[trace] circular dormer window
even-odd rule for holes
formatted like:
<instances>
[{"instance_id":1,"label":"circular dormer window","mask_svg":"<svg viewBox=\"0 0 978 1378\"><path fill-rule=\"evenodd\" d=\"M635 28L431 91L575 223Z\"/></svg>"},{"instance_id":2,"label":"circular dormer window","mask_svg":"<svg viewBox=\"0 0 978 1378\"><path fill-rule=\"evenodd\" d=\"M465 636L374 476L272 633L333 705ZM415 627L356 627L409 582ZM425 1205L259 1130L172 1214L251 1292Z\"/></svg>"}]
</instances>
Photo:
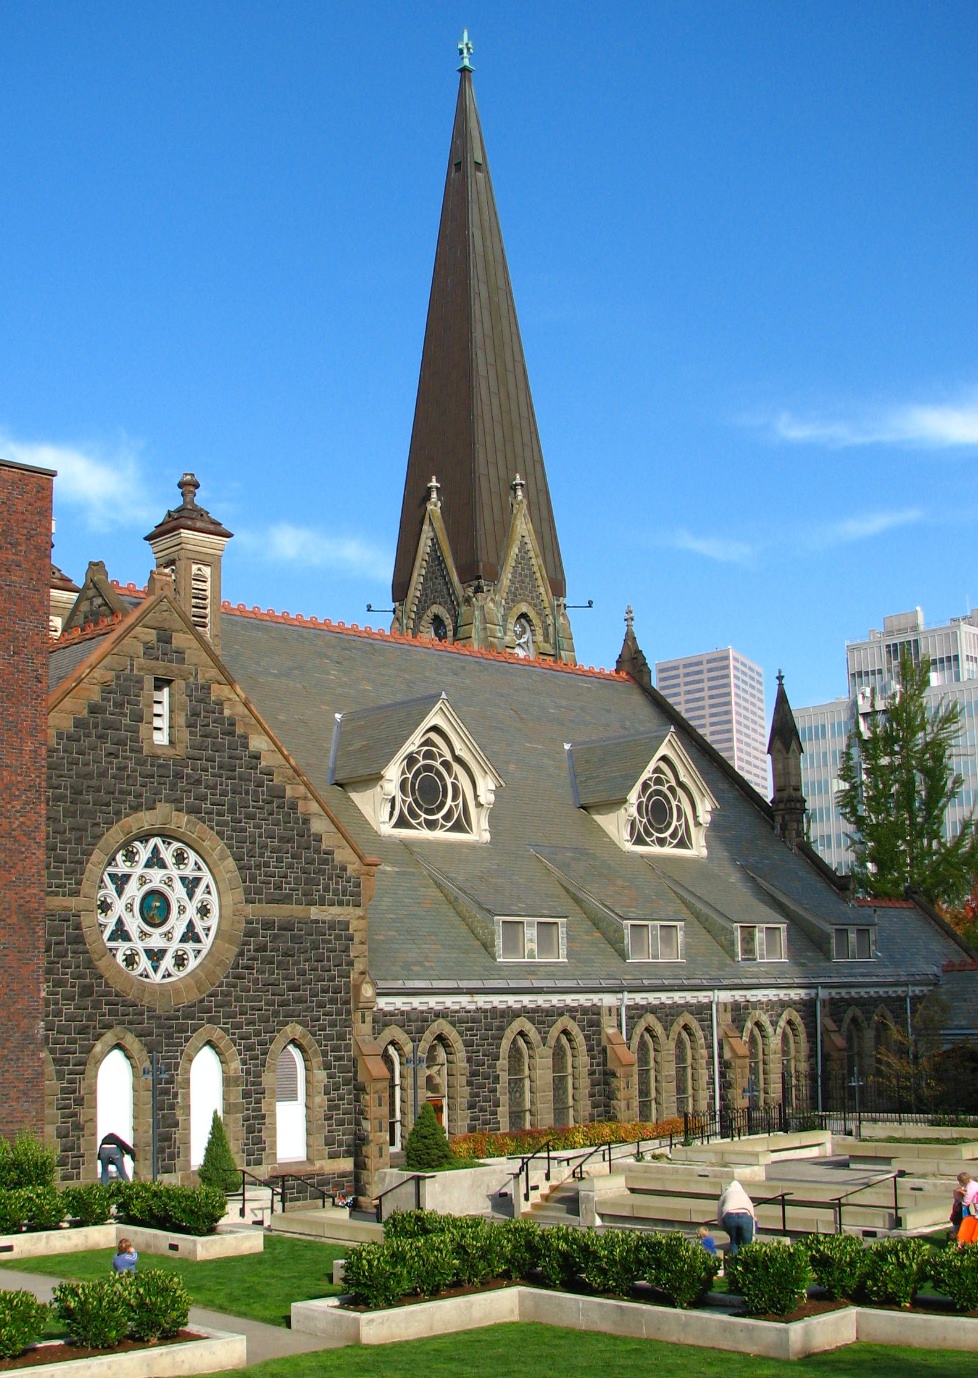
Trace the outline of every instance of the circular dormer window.
<instances>
[{"instance_id":1,"label":"circular dormer window","mask_svg":"<svg viewBox=\"0 0 978 1378\"><path fill-rule=\"evenodd\" d=\"M437 736L432 734L406 756L401 769L397 789L397 809L393 824L394 828L406 828L429 833L455 832L469 834L472 828L469 806L458 767Z\"/></svg>"},{"instance_id":2,"label":"circular dormer window","mask_svg":"<svg viewBox=\"0 0 978 1378\"><path fill-rule=\"evenodd\" d=\"M211 948L221 915L216 881L199 855L185 842L162 836L132 839L120 847L102 874L95 903L100 935L113 959L131 977L155 983L175 981L189 974Z\"/></svg>"},{"instance_id":3,"label":"circular dormer window","mask_svg":"<svg viewBox=\"0 0 978 1378\"><path fill-rule=\"evenodd\" d=\"M635 813L629 827L631 846L688 850L693 847L689 802L669 769L657 764L644 781L635 800Z\"/></svg>"}]
</instances>

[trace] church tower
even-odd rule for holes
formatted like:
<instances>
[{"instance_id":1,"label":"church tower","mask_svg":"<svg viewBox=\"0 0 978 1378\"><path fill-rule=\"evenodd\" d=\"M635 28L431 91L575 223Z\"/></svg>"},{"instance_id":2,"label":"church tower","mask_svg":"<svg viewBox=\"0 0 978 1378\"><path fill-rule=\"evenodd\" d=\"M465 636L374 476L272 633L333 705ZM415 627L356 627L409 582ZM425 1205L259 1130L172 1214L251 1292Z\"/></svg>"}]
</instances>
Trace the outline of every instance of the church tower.
<instances>
[{"instance_id":1,"label":"church tower","mask_svg":"<svg viewBox=\"0 0 978 1378\"><path fill-rule=\"evenodd\" d=\"M576 662L567 613L565 579L508 269L473 88L470 41L463 34L459 89L440 223L392 585L395 631L572 663Z\"/></svg>"},{"instance_id":2,"label":"church tower","mask_svg":"<svg viewBox=\"0 0 978 1378\"><path fill-rule=\"evenodd\" d=\"M773 787L772 806L774 811L776 830L789 846L794 847L806 837L806 800L802 790L801 769L802 741L784 687L784 677L779 669L777 680L778 686L767 750L772 762Z\"/></svg>"}]
</instances>

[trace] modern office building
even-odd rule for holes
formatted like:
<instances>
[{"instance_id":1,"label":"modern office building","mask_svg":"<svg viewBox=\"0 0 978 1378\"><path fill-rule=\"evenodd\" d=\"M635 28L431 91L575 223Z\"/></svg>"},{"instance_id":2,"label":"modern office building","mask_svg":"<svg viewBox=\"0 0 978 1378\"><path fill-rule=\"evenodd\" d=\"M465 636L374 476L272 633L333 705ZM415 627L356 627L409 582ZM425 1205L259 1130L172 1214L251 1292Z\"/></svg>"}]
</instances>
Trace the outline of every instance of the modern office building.
<instances>
[{"instance_id":1,"label":"modern office building","mask_svg":"<svg viewBox=\"0 0 978 1378\"><path fill-rule=\"evenodd\" d=\"M804 750L801 763L804 794L808 803L811 843L830 865L843 872L851 870L852 856L847 844L847 828L835 799L840 786L839 772L848 734L858 714L867 715L873 710L873 690L878 701L892 690L902 653L909 652L916 664L926 655L931 661L931 687L926 697L933 710L944 700L960 704L961 726L954 766L964 779L963 787L950 806L947 823L953 836L978 801L978 610L938 627L925 628L923 611L919 608L884 618L882 631L873 628L865 639L846 644L848 697L794 711Z\"/></svg>"},{"instance_id":2,"label":"modern office building","mask_svg":"<svg viewBox=\"0 0 978 1378\"><path fill-rule=\"evenodd\" d=\"M765 798L769 793L768 762L766 752L766 720L762 669L733 648L727 647L710 652L656 663L656 687Z\"/></svg>"}]
</instances>

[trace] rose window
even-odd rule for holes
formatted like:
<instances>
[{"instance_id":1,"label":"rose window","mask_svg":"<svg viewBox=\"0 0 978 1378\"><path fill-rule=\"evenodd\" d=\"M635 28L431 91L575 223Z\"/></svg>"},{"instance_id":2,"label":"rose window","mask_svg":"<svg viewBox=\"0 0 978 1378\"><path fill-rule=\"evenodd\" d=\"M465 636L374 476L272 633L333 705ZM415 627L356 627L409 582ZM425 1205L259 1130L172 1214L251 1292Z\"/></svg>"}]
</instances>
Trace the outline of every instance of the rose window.
<instances>
[{"instance_id":1,"label":"rose window","mask_svg":"<svg viewBox=\"0 0 978 1378\"><path fill-rule=\"evenodd\" d=\"M668 770L660 765L654 768L642 784L635 802L635 815L628 822L629 842L634 846L642 846L660 849L692 849L693 845L687 798Z\"/></svg>"},{"instance_id":2,"label":"rose window","mask_svg":"<svg viewBox=\"0 0 978 1378\"><path fill-rule=\"evenodd\" d=\"M471 833L471 822L468 801L456 764L437 738L429 737L403 761L397 787L396 814L392 826L432 833L454 832Z\"/></svg>"},{"instance_id":3,"label":"rose window","mask_svg":"<svg viewBox=\"0 0 978 1378\"><path fill-rule=\"evenodd\" d=\"M219 923L219 902L215 880L197 853L184 842L157 836L128 842L120 848L102 874L97 897L97 913L101 936L111 954L127 974L158 984L184 977L200 962L211 946Z\"/></svg>"}]
</instances>

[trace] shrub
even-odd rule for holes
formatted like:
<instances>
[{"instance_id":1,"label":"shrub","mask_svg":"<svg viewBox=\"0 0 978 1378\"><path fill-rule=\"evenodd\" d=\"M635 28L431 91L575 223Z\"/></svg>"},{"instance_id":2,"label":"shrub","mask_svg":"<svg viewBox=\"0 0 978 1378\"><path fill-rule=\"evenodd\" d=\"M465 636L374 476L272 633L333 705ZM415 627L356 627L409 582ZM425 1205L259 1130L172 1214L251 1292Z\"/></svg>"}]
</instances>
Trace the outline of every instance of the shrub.
<instances>
[{"instance_id":1,"label":"shrub","mask_svg":"<svg viewBox=\"0 0 978 1378\"><path fill-rule=\"evenodd\" d=\"M0 1235L12 1234L20 1231L25 1223L23 1214L21 1192L18 1190L0 1189Z\"/></svg>"},{"instance_id":2,"label":"shrub","mask_svg":"<svg viewBox=\"0 0 978 1378\"><path fill-rule=\"evenodd\" d=\"M395 1246L406 1251L411 1290L422 1296L433 1296L455 1285L457 1279L456 1250L449 1234L444 1231Z\"/></svg>"},{"instance_id":3,"label":"shrub","mask_svg":"<svg viewBox=\"0 0 978 1378\"><path fill-rule=\"evenodd\" d=\"M33 1187L53 1187L56 1175L56 1164L54 1152L47 1148L42 1141L29 1132L21 1132L12 1144L5 1140L0 1140L0 1187L11 1189Z\"/></svg>"},{"instance_id":4,"label":"shrub","mask_svg":"<svg viewBox=\"0 0 978 1378\"><path fill-rule=\"evenodd\" d=\"M935 1254L933 1252L927 1262L927 1271L937 1291L950 1298L959 1310L970 1311L978 1310L978 1244L967 1245L959 1249L953 1244Z\"/></svg>"},{"instance_id":5,"label":"shrub","mask_svg":"<svg viewBox=\"0 0 978 1378\"><path fill-rule=\"evenodd\" d=\"M589 1290L599 1294L608 1293L627 1296L639 1275L638 1247L641 1237L633 1231L610 1230L600 1234L587 1230L578 1230L575 1239L576 1270Z\"/></svg>"},{"instance_id":6,"label":"shrub","mask_svg":"<svg viewBox=\"0 0 978 1378\"><path fill-rule=\"evenodd\" d=\"M707 1252L698 1242L694 1243L678 1232L667 1234L656 1233L639 1235L636 1245L638 1276L644 1278L652 1288L666 1296L675 1307L686 1309L703 1298L710 1291L720 1264L719 1258Z\"/></svg>"},{"instance_id":7,"label":"shrub","mask_svg":"<svg viewBox=\"0 0 978 1378\"><path fill-rule=\"evenodd\" d=\"M405 1147L405 1163L409 1171L424 1171L444 1166L453 1161L453 1154L443 1127L438 1121L430 1102L425 1102L409 1134Z\"/></svg>"},{"instance_id":8,"label":"shrub","mask_svg":"<svg viewBox=\"0 0 978 1378\"><path fill-rule=\"evenodd\" d=\"M140 1340L166 1339L175 1336L187 1323L192 1299L177 1274L161 1269L151 1269L144 1272L124 1274L117 1284L123 1293L128 1311L128 1326L133 1337Z\"/></svg>"},{"instance_id":9,"label":"shrub","mask_svg":"<svg viewBox=\"0 0 978 1378\"><path fill-rule=\"evenodd\" d=\"M61 1193L55 1187L25 1187L0 1192L0 1234L16 1233L23 1229L34 1231L56 1229L61 1223L65 1214L65 1204Z\"/></svg>"},{"instance_id":10,"label":"shrub","mask_svg":"<svg viewBox=\"0 0 978 1378\"><path fill-rule=\"evenodd\" d=\"M31 1292L24 1290L11 1291L0 1291L0 1359L15 1358L41 1336L50 1308L44 1303L38 1301Z\"/></svg>"},{"instance_id":11,"label":"shrub","mask_svg":"<svg viewBox=\"0 0 978 1378\"><path fill-rule=\"evenodd\" d=\"M825 1289L830 1299L853 1299L860 1294L866 1275L868 1260L868 1252L859 1239L852 1235L841 1234L827 1236L819 1235L811 1236L806 1243L813 1276L817 1284Z\"/></svg>"},{"instance_id":12,"label":"shrub","mask_svg":"<svg viewBox=\"0 0 978 1378\"><path fill-rule=\"evenodd\" d=\"M555 1288L573 1287L578 1275L578 1247L577 1236L579 1232L570 1226L554 1225L540 1230L537 1245L537 1266L546 1285Z\"/></svg>"},{"instance_id":13,"label":"shrub","mask_svg":"<svg viewBox=\"0 0 978 1378\"><path fill-rule=\"evenodd\" d=\"M201 1185L215 1187L227 1194L239 1191L241 1187L241 1174L235 1162L221 1116L215 1109L202 1162L198 1170L198 1179Z\"/></svg>"},{"instance_id":14,"label":"shrub","mask_svg":"<svg viewBox=\"0 0 978 1378\"><path fill-rule=\"evenodd\" d=\"M114 1193L118 1220L128 1224L181 1232L200 1236L214 1233L227 1208L225 1192L213 1186L187 1187L148 1182L121 1183Z\"/></svg>"},{"instance_id":15,"label":"shrub","mask_svg":"<svg viewBox=\"0 0 978 1378\"><path fill-rule=\"evenodd\" d=\"M501 1237L502 1247L501 1276L515 1280L525 1279L538 1265L541 1234L540 1227L530 1219L517 1219L504 1225Z\"/></svg>"},{"instance_id":16,"label":"shrub","mask_svg":"<svg viewBox=\"0 0 978 1378\"><path fill-rule=\"evenodd\" d=\"M750 1315L772 1315L784 1316L795 1310L805 1295L809 1272L808 1252L803 1244L786 1244L780 1241L770 1241L762 1243L752 1243L739 1251L728 1270L728 1285L737 1289L744 1298L745 1308Z\"/></svg>"},{"instance_id":17,"label":"shrub","mask_svg":"<svg viewBox=\"0 0 978 1378\"><path fill-rule=\"evenodd\" d=\"M83 1347L97 1349L112 1348L127 1336L130 1323L130 1311L127 1301L125 1287L114 1279L84 1281L58 1284L53 1293L55 1312L67 1331L71 1342Z\"/></svg>"},{"instance_id":18,"label":"shrub","mask_svg":"<svg viewBox=\"0 0 978 1378\"><path fill-rule=\"evenodd\" d=\"M658 1122L614 1122L605 1121L573 1126L502 1132L478 1132L454 1137L451 1141L452 1152L457 1159L478 1159L530 1153L549 1142L555 1150L570 1150L590 1147L604 1143L626 1143L646 1139L662 1139L683 1133L683 1119L675 1118Z\"/></svg>"},{"instance_id":19,"label":"shrub","mask_svg":"<svg viewBox=\"0 0 978 1378\"><path fill-rule=\"evenodd\" d=\"M488 1280L501 1276L506 1258L505 1237L507 1227L503 1223L476 1217L459 1223L465 1227L450 1233L448 1237L453 1239L456 1263L456 1282L462 1286L476 1286Z\"/></svg>"},{"instance_id":20,"label":"shrub","mask_svg":"<svg viewBox=\"0 0 978 1378\"><path fill-rule=\"evenodd\" d=\"M455 1217L421 1209L408 1211L394 1211L384 1224L384 1237L386 1241L416 1239L432 1234L445 1232Z\"/></svg>"},{"instance_id":21,"label":"shrub","mask_svg":"<svg viewBox=\"0 0 978 1378\"><path fill-rule=\"evenodd\" d=\"M110 1194L107 1188L98 1183L89 1183L82 1185L65 1188L62 1193L63 1208L65 1217L76 1220L81 1227L106 1223L110 1219L112 1202Z\"/></svg>"},{"instance_id":22,"label":"shrub","mask_svg":"<svg viewBox=\"0 0 978 1378\"><path fill-rule=\"evenodd\" d=\"M412 1270L409 1265L409 1252L413 1245L407 1241L394 1241L389 1243L368 1243L356 1246L347 1251L344 1272L344 1284L348 1287L354 1302L371 1308L390 1307L408 1293L413 1283Z\"/></svg>"},{"instance_id":23,"label":"shrub","mask_svg":"<svg viewBox=\"0 0 978 1378\"><path fill-rule=\"evenodd\" d=\"M922 1240L915 1238L900 1239L890 1238L875 1242L867 1251L866 1271L864 1285L865 1294L871 1301L908 1307L924 1275L924 1260L925 1246Z\"/></svg>"}]
</instances>

